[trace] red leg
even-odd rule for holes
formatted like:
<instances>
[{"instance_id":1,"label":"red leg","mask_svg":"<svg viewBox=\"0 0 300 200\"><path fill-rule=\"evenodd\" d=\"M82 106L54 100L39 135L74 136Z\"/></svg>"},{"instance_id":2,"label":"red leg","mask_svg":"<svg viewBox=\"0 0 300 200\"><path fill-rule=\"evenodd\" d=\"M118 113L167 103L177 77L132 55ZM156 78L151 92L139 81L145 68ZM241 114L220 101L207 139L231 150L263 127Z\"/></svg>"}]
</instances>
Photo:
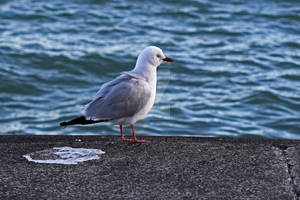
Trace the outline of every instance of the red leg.
<instances>
[{"instance_id":1,"label":"red leg","mask_svg":"<svg viewBox=\"0 0 300 200\"><path fill-rule=\"evenodd\" d=\"M120 125L120 129L121 137L122 141L130 142L139 143L146 143L149 141L145 140L137 140L135 134L134 130L134 126L135 125L131 124L131 127L133 135L133 139L127 139L125 138L123 133L123 129L122 125Z\"/></svg>"},{"instance_id":2,"label":"red leg","mask_svg":"<svg viewBox=\"0 0 300 200\"><path fill-rule=\"evenodd\" d=\"M122 125L120 125L120 131L122 140L126 139L124 137Z\"/></svg>"},{"instance_id":3,"label":"red leg","mask_svg":"<svg viewBox=\"0 0 300 200\"><path fill-rule=\"evenodd\" d=\"M133 142L138 143L147 143L150 141L144 140L137 140L135 135L134 126L132 123L131 126L133 137Z\"/></svg>"},{"instance_id":4,"label":"red leg","mask_svg":"<svg viewBox=\"0 0 300 200\"><path fill-rule=\"evenodd\" d=\"M125 138L123 133L123 129L122 125L120 125L120 129L121 137L122 141L130 142L134 142L134 140L132 139L127 139Z\"/></svg>"}]
</instances>

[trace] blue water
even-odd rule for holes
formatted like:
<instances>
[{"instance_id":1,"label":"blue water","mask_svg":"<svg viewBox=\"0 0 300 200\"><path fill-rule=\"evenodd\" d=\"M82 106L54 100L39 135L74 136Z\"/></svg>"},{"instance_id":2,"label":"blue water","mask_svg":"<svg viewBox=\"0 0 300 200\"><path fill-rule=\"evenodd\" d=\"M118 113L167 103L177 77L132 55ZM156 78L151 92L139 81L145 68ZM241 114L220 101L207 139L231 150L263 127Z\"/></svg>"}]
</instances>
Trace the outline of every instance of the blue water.
<instances>
[{"instance_id":1,"label":"blue water","mask_svg":"<svg viewBox=\"0 0 300 200\"><path fill-rule=\"evenodd\" d=\"M288 138L300 139L300 2L293 0L286 1L276 0L242 1L237 0L223 1L188 0L184 1L128 1L124 0L114 1L33 1L1 0L0 8L0 134L82 134L119 135L119 128L106 123L86 126L70 127L63 129L58 125L61 121L70 119L79 115L84 105L90 101L102 84L114 78L122 72L131 70L140 51L148 45L155 45L163 49L164 53L175 60L175 63L167 63L160 66L158 72L158 92L155 105L147 117L136 124L136 133L142 135L210 136Z\"/></svg>"}]
</instances>

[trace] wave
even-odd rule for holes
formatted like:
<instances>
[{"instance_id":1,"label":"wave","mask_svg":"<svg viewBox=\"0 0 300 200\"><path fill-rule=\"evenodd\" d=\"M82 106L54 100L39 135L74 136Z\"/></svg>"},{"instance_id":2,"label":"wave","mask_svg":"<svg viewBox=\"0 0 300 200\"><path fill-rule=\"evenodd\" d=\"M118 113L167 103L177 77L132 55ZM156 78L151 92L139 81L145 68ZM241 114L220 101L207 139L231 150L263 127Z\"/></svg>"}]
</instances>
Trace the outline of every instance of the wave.
<instances>
[{"instance_id":1,"label":"wave","mask_svg":"<svg viewBox=\"0 0 300 200\"><path fill-rule=\"evenodd\" d=\"M138 54L145 46L156 45L162 48L167 56L174 58L174 63L161 65L158 70L157 100L148 117L137 123L137 133L143 135L161 135L246 137L299 138L298 124L300 92L299 59L299 30L298 2L292 1L265 1L261 3L229 1L225 4L221 2L187 1L175 1L165 0L154 3L143 1L100 1L67 1L63 3L54 1L35 2L15 1L1 1L0 15L1 19L0 26L0 110L2 134L118 134L118 128L107 124L59 129L58 122L77 116L85 104L91 100L102 84L112 79L123 71L131 70L134 65Z\"/></svg>"}]
</instances>

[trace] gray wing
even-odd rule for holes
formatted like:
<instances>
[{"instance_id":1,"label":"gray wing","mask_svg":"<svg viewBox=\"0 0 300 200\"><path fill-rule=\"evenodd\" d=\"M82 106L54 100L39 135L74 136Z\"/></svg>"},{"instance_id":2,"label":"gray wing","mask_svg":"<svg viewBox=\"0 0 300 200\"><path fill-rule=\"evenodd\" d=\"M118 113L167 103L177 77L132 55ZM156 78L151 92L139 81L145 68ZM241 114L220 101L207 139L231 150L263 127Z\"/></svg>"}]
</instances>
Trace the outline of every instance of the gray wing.
<instances>
[{"instance_id":1,"label":"gray wing","mask_svg":"<svg viewBox=\"0 0 300 200\"><path fill-rule=\"evenodd\" d=\"M133 116L136 113L143 108L150 98L151 94L151 90L148 83L142 78L135 76L130 75L129 72L121 75L114 80L107 83L103 85L96 95L96 98L86 106L83 112L84 116L88 119L105 119L110 120Z\"/></svg>"}]
</instances>

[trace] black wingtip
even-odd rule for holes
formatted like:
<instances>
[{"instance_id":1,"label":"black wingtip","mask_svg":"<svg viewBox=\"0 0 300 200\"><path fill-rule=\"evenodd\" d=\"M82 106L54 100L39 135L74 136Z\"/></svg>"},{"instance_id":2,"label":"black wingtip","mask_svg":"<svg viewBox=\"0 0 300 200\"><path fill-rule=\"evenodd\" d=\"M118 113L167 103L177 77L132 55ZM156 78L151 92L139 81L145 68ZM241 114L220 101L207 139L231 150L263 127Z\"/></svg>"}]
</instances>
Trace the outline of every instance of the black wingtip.
<instances>
[{"instance_id":1,"label":"black wingtip","mask_svg":"<svg viewBox=\"0 0 300 200\"><path fill-rule=\"evenodd\" d=\"M62 122L61 121L60 126L67 126L69 124L66 122Z\"/></svg>"},{"instance_id":2,"label":"black wingtip","mask_svg":"<svg viewBox=\"0 0 300 200\"><path fill-rule=\"evenodd\" d=\"M83 116L79 116L81 117L78 117L69 121L62 122L61 121L60 126L66 126L79 124L83 125L96 123L110 121L108 120L85 120L87 119Z\"/></svg>"}]
</instances>

